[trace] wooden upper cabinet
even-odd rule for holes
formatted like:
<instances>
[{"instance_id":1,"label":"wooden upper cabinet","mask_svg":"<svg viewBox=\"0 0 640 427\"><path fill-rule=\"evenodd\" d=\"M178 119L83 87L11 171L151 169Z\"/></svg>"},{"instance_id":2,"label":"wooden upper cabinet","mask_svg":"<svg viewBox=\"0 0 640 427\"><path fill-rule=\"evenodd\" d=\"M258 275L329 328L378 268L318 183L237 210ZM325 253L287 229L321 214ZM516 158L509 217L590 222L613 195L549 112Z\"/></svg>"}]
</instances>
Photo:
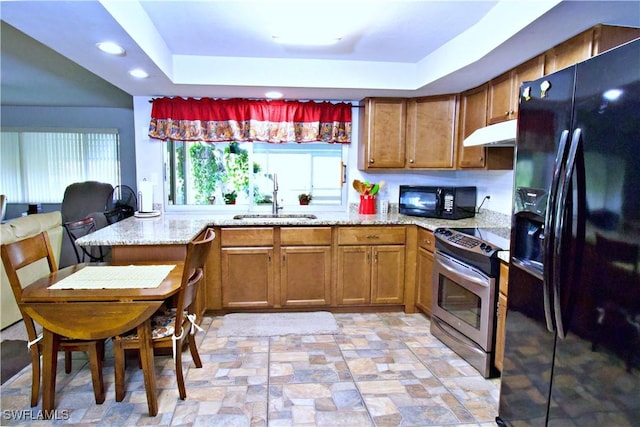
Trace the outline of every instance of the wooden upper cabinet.
<instances>
[{"instance_id":1,"label":"wooden upper cabinet","mask_svg":"<svg viewBox=\"0 0 640 427\"><path fill-rule=\"evenodd\" d=\"M517 118L519 94L520 85L525 81L529 81L537 79L544 75L544 55L540 55L520 65L514 69L490 81L488 87L487 124L493 124Z\"/></svg>"},{"instance_id":2,"label":"wooden upper cabinet","mask_svg":"<svg viewBox=\"0 0 640 427\"><path fill-rule=\"evenodd\" d=\"M573 65L577 63L627 42L640 37L640 29L636 28L604 25L598 25L588 30L579 34L547 51L545 57L545 75Z\"/></svg>"},{"instance_id":3,"label":"wooden upper cabinet","mask_svg":"<svg viewBox=\"0 0 640 427\"><path fill-rule=\"evenodd\" d=\"M408 100L397 98L366 98L364 102L364 112L361 116L360 125L362 132L362 138L359 145L359 169L366 170L383 168L404 168L405 160L406 107Z\"/></svg>"},{"instance_id":4,"label":"wooden upper cabinet","mask_svg":"<svg viewBox=\"0 0 640 427\"><path fill-rule=\"evenodd\" d=\"M550 74L554 72L570 66L589 58L591 56L593 35L590 30L574 37L558 45L546 52L545 57L545 75Z\"/></svg>"},{"instance_id":5,"label":"wooden upper cabinet","mask_svg":"<svg viewBox=\"0 0 640 427\"><path fill-rule=\"evenodd\" d=\"M465 92L461 95L460 104L460 122L458 136L458 168L484 168L485 164L485 147L463 147L463 140L476 130L487 125L486 109L487 103L487 84Z\"/></svg>"},{"instance_id":6,"label":"wooden upper cabinet","mask_svg":"<svg viewBox=\"0 0 640 427\"><path fill-rule=\"evenodd\" d=\"M513 71L510 71L490 81L488 88L488 102L487 106L488 124L493 124L512 119L515 113L513 98L514 97L513 90L514 85L513 80Z\"/></svg>"},{"instance_id":7,"label":"wooden upper cabinet","mask_svg":"<svg viewBox=\"0 0 640 427\"><path fill-rule=\"evenodd\" d=\"M405 165L409 168L434 169L449 169L454 167L456 116L457 95L446 95L411 99L407 102L406 143L407 157Z\"/></svg>"}]
</instances>

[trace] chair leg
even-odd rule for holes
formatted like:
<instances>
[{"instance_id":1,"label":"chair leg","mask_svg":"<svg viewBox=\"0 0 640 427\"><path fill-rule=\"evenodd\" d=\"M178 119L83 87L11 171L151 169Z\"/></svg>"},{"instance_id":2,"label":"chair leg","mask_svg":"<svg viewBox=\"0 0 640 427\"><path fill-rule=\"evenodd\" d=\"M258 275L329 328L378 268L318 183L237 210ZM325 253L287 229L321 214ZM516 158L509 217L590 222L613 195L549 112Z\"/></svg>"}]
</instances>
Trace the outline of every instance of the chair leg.
<instances>
[{"instance_id":1,"label":"chair leg","mask_svg":"<svg viewBox=\"0 0 640 427\"><path fill-rule=\"evenodd\" d=\"M195 365L198 368L202 368L202 364L197 347L194 335L190 335L187 339L188 339L188 342L191 355Z\"/></svg>"},{"instance_id":2,"label":"chair leg","mask_svg":"<svg viewBox=\"0 0 640 427\"><path fill-rule=\"evenodd\" d=\"M65 373L68 374L71 372L72 368L72 358L71 351L66 351L64 352L65 360Z\"/></svg>"},{"instance_id":3,"label":"chair leg","mask_svg":"<svg viewBox=\"0 0 640 427\"><path fill-rule=\"evenodd\" d=\"M113 340L114 362L116 397L115 401L120 402L124 399L125 389L124 383L125 379L125 352L120 338L114 338Z\"/></svg>"},{"instance_id":4,"label":"chair leg","mask_svg":"<svg viewBox=\"0 0 640 427\"><path fill-rule=\"evenodd\" d=\"M183 373L182 358L182 350L181 352L183 341L176 342L176 350L175 359L176 367L175 365L176 372L176 376L178 384L179 394L181 400L186 400L186 390Z\"/></svg>"},{"instance_id":5,"label":"chair leg","mask_svg":"<svg viewBox=\"0 0 640 427\"><path fill-rule=\"evenodd\" d=\"M39 397L39 392L41 375L40 368L40 352L36 343L30 348L32 367L32 376L31 399L31 407L34 407L38 405Z\"/></svg>"},{"instance_id":6,"label":"chair leg","mask_svg":"<svg viewBox=\"0 0 640 427\"><path fill-rule=\"evenodd\" d=\"M95 400L97 404L102 404L105 400L104 384L103 380L102 367L103 363L100 357L100 347L99 343L96 343L88 348L88 352L90 363Z\"/></svg>"}]
</instances>

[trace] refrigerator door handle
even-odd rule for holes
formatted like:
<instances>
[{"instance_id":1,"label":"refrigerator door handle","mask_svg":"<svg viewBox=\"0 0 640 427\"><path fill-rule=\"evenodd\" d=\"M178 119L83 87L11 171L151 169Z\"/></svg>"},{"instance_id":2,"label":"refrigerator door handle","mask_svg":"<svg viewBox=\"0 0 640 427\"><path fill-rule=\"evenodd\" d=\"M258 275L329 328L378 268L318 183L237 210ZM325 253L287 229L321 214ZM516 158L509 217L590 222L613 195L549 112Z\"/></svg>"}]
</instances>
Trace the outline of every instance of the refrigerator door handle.
<instances>
[{"instance_id":1,"label":"refrigerator door handle","mask_svg":"<svg viewBox=\"0 0 640 427\"><path fill-rule=\"evenodd\" d=\"M556 217L555 212L557 208L557 196L566 156L567 146L567 142L569 135L569 130L563 130L560 137L558 149L554 165L554 171L551 183L546 212L543 243L543 298L545 318L548 331L555 332L552 319L552 312L550 298L552 286L553 274L553 264L554 260L553 253L554 229Z\"/></svg>"},{"instance_id":2,"label":"refrigerator door handle","mask_svg":"<svg viewBox=\"0 0 640 427\"><path fill-rule=\"evenodd\" d=\"M570 208L569 198L570 196L571 183L576 167L576 159L579 147L582 140L582 132L580 128L576 128L573 133L566 162L566 167L561 189L561 194L557 206L554 232L555 236L553 262L553 271L552 292L554 300L554 316L559 338L565 339L567 330L565 327L562 314L561 297L560 293L562 276L561 275L561 266L567 264L563 264L562 259L565 254L563 250L563 237L566 226L564 222L565 215L565 211Z\"/></svg>"}]
</instances>

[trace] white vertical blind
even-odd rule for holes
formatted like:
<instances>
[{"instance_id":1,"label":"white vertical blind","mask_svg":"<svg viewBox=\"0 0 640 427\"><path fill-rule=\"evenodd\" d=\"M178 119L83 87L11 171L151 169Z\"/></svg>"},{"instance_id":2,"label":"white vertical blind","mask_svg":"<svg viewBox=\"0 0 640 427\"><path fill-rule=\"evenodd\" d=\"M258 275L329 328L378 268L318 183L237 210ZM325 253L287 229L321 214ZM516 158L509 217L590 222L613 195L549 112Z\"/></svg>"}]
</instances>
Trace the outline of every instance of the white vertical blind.
<instances>
[{"instance_id":1,"label":"white vertical blind","mask_svg":"<svg viewBox=\"0 0 640 427\"><path fill-rule=\"evenodd\" d=\"M91 180L109 183L115 186L120 184L119 145L117 130L88 130L4 131L0 132L0 164L2 168L0 175L0 192L7 195L8 200L14 203L57 203L61 202L67 186L73 183Z\"/></svg>"}]
</instances>

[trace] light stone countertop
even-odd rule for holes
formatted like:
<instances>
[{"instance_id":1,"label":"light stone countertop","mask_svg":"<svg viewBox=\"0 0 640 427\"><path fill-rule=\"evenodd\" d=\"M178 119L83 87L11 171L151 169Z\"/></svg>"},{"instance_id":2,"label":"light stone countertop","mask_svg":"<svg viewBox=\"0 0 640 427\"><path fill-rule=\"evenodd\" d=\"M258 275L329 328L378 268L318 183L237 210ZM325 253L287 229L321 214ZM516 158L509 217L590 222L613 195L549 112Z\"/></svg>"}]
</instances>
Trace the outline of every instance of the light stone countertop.
<instances>
[{"instance_id":1,"label":"light stone countertop","mask_svg":"<svg viewBox=\"0 0 640 427\"><path fill-rule=\"evenodd\" d=\"M408 216L399 214L392 208L388 215L359 215L356 208L346 212L313 212L318 219L307 219L283 218L271 219L263 218L233 219L234 214L178 213L165 213L155 218L141 218L131 217L78 239L76 243L83 246L152 245L175 244L186 244L208 226L226 227L235 226L247 227L258 226L292 226L375 225L416 225L432 231L439 227L469 227L506 228L510 227L510 216L484 209L473 218L457 220L446 220Z\"/></svg>"}]
</instances>

